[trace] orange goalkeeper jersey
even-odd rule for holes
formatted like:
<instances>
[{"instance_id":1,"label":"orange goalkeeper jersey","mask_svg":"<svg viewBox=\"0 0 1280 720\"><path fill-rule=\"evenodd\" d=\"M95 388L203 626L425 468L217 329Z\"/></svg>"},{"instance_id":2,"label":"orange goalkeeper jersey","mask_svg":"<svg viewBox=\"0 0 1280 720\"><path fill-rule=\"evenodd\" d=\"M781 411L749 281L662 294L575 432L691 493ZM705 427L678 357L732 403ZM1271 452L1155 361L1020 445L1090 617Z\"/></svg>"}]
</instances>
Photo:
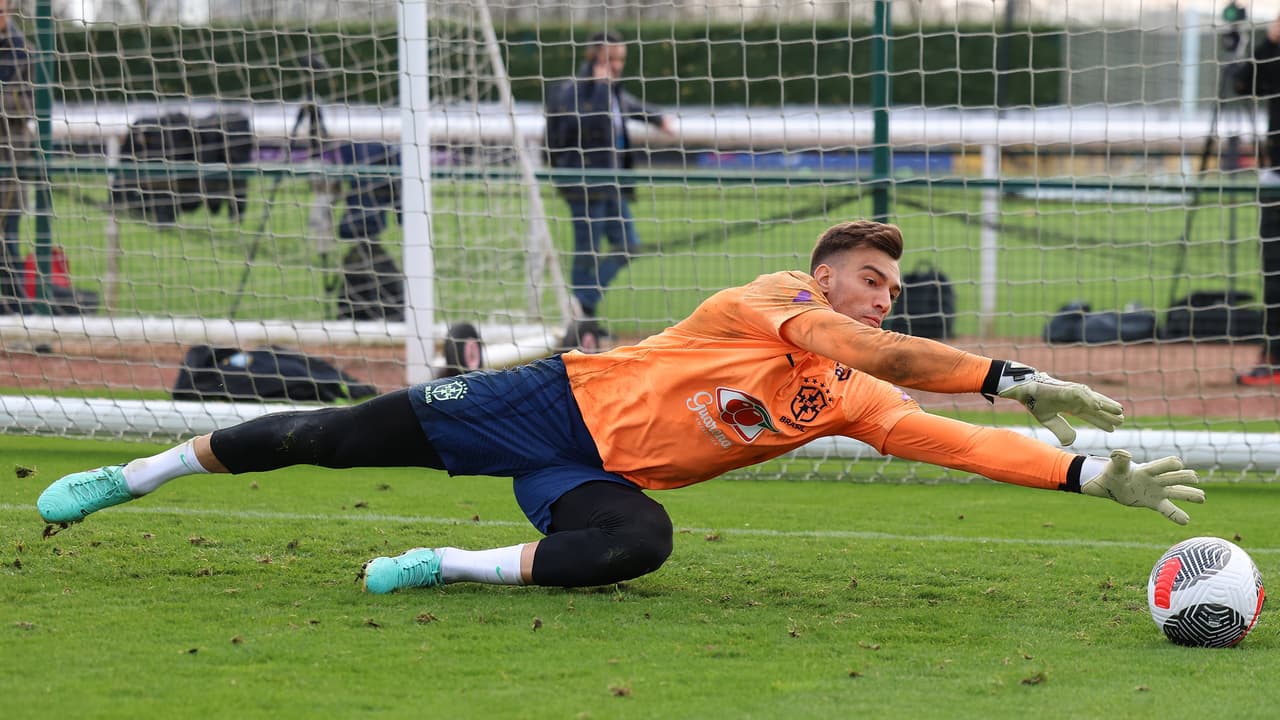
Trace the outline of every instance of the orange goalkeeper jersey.
<instances>
[{"instance_id":1,"label":"orange goalkeeper jersey","mask_svg":"<svg viewBox=\"0 0 1280 720\"><path fill-rule=\"evenodd\" d=\"M749 284L719 292L700 305L687 319L639 343L599 354L567 353L563 358L575 397L607 469L649 489L675 488L709 479L725 472L771 459L820 437L842 435L863 441L880 451L978 472L998 480L1050 487L1060 484L1071 456L1011 432L990 430L961 423L915 423L889 443L890 431L907 415L924 414L906 393L876 375L913 388L943 392L980 392L993 361L937 342L899 334L860 324L834 311L811 276L796 271L763 275ZM1032 443L1044 449L1030 467L1025 458L1009 469L1010 446L975 451L972 434L995 432L1001 442ZM941 431L944 441L930 435Z\"/></svg>"}]
</instances>

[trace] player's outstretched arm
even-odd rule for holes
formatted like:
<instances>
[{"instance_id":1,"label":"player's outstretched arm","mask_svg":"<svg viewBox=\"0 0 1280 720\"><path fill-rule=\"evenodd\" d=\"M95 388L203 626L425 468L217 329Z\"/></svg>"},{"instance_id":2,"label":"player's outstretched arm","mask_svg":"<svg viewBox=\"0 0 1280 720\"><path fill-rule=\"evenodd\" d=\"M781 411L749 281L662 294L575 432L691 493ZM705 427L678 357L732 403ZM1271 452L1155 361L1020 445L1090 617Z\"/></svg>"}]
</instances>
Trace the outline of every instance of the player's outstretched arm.
<instances>
[{"instance_id":1,"label":"player's outstretched arm","mask_svg":"<svg viewBox=\"0 0 1280 720\"><path fill-rule=\"evenodd\" d=\"M1109 458L1071 454L1040 441L1003 428L988 428L916 410L901 418L889 431L877 448L884 453L903 458L976 473L994 480L1031 487L1073 492L1112 499L1126 506L1151 508L1178 524L1186 524L1189 516L1172 501L1204 502L1204 491L1188 485L1199 482L1196 472L1185 468L1178 457L1169 457L1142 464L1132 464L1130 452L1114 450Z\"/></svg>"},{"instance_id":2,"label":"player's outstretched arm","mask_svg":"<svg viewBox=\"0 0 1280 720\"><path fill-rule=\"evenodd\" d=\"M865 325L831 310L815 310L790 318L779 330L783 339L804 350L833 359L849 367L902 387L940 393L981 393L989 397L997 395L1019 401L1066 446L1075 441L1076 432L1062 415L1070 415L1108 432L1113 431L1124 419L1122 407L1118 402L1081 384L1061 381L1024 364L975 355L932 340L889 332Z\"/></svg>"},{"instance_id":3,"label":"player's outstretched arm","mask_svg":"<svg viewBox=\"0 0 1280 720\"><path fill-rule=\"evenodd\" d=\"M1063 446L1073 444L1077 433L1062 415L1070 415L1110 433L1125 420L1121 404L1083 384L1059 380L1028 366L1011 361L996 361L992 366L992 375L999 369L999 375L995 377L995 393L1001 397L1015 400L1023 404L1042 425L1051 431Z\"/></svg>"},{"instance_id":4,"label":"player's outstretched arm","mask_svg":"<svg viewBox=\"0 0 1280 720\"><path fill-rule=\"evenodd\" d=\"M1081 492L1092 496L1109 498L1123 505L1131 507L1146 507L1158 512L1179 525L1186 525L1189 520L1187 513L1173 504L1174 500L1203 503L1205 498L1203 490L1187 485L1200 482L1195 470L1185 469L1180 458L1172 456L1145 463L1134 464L1130 453L1125 450L1114 450L1102 471L1093 477L1081 482Z\"/></svg>"}]
</instances>

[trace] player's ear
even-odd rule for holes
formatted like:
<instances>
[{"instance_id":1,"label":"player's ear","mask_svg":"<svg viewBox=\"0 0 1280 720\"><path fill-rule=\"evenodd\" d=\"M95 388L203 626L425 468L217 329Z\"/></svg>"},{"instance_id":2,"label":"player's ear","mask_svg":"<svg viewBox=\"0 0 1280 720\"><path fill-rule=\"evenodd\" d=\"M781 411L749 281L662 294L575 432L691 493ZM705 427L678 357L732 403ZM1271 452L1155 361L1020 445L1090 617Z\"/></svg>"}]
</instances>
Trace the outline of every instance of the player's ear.
<instances>
[{"instance_id":1,"label":"player's ear","mask_svg":"<svg viewBox=\"0 0 1280 720\"><path fill-rule=\"evenodd\" d=\"M832 277L834 271L832 267L825 263L820 263L813 271L812 275L824 292L829 291Z\"/></svg>"}]
</instances>

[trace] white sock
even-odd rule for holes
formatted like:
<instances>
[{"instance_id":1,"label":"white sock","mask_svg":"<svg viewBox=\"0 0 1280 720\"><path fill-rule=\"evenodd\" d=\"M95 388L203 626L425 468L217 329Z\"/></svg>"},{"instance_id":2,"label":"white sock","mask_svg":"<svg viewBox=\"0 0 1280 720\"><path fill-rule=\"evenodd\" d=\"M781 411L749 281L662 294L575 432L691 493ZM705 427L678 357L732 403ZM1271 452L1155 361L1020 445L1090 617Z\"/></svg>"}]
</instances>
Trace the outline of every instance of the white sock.
<instances>
[{"instance_id":1,"label":"white sock","mask_svg":"<svg viewBox=\"0 0 1280 720\"><path fill-rule=\"evenodd\" d=\"M441 560L441 577L444 584L459 582L475 582L488 584L525 585L521 575L521 555L524 544L507 547L476 551L470 551L449 547L434 549Z\"/></svg>"},{"instance_id":2,"label":"white sock","mask_svg":"<svg viewBox=\"0 0 1280 720\"><path fill-rule=\"evenodd\" d=\"M202 466L196 458L192 439L151 457L134 460L124 466L123 475L129 490L134 496L140 496L151 492L166 482L175 478L191 474L205 474L210 472Z\"/></svg>"}]
</instances>

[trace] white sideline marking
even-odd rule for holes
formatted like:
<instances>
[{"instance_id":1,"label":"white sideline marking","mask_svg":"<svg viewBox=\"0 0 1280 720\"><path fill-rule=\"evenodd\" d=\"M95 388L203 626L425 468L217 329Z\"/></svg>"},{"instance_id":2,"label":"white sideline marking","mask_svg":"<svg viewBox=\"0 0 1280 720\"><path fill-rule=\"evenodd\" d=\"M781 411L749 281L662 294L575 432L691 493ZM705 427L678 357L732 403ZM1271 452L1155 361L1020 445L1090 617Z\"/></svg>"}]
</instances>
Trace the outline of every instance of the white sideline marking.
<instances>
[{"instance_id":1,"label":"white sideline marking","mask_svg":"<svg viewBox=\"0 0 1280 720\"><path fill-rule=\"evenodd\" d=\"M1117 548L1163 551L1170 545L1147 542L1081 539L970 537L940 534L922 535L906 535L871 531L805 530L788 531L762 528L714 528L678 527L675 532L709 533L763 537L833 539L852 539L906 542ZM243 520L376 522L452 526L503 527L532 527L525 521L489 520L474 521L454 518L373 514L341 515L242 510L224 510L157 506L112 508L111 513L149 514L225 518ZM1252 555L1280 554L1280 548L1266 547L1245 547L1246 551ZM0 504L0 511L18 510L36 512L35 505Z\"/></svg>"}]
</instances>

